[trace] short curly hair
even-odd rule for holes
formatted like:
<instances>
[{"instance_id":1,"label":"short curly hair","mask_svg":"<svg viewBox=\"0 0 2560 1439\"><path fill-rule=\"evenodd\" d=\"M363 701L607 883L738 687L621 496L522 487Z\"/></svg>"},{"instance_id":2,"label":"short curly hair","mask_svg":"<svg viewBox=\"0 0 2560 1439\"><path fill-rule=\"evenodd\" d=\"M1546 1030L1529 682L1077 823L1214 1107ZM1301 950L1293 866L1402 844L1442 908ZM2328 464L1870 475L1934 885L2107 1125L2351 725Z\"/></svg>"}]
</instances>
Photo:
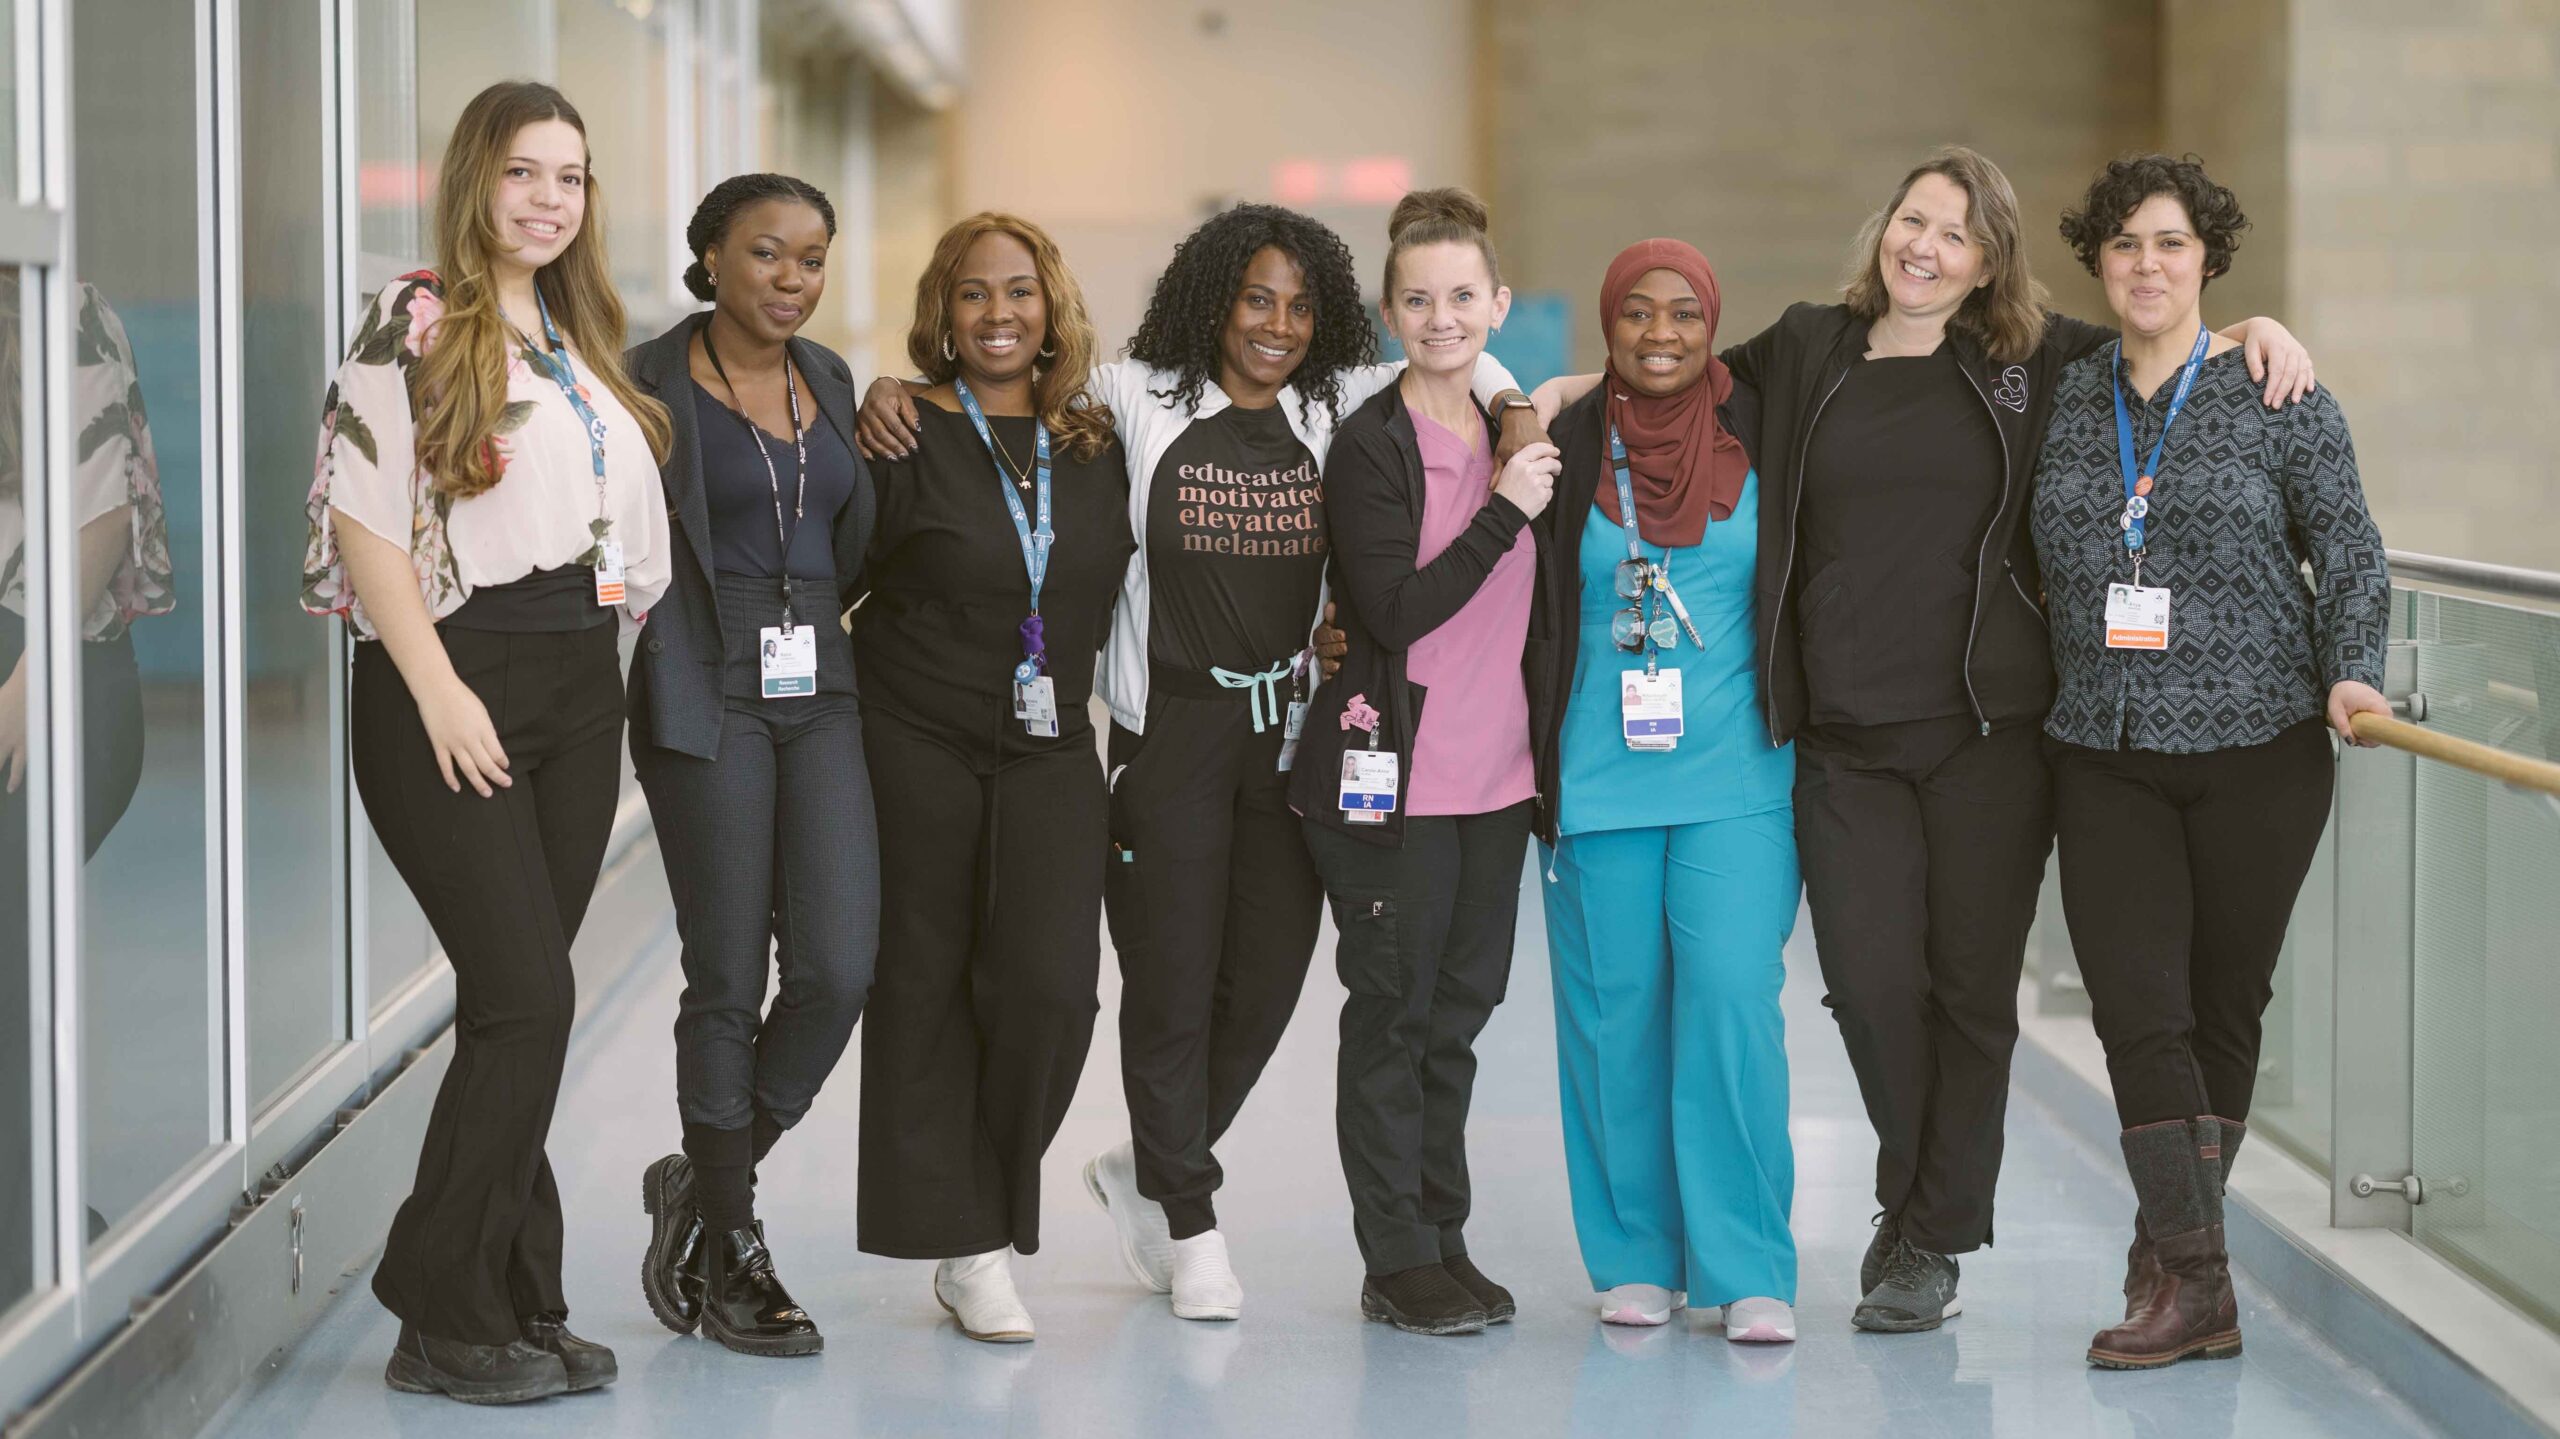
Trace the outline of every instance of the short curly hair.
<instances>
[{"instance_id":1,"label":"short curly hair","mask_svg":"<svg viewBox=\"0 0 2560 1439\"><path fill-rule=\"evenodd\" d=\"M1179 244L1155 288L1142 323L1127 346L1131 358L1177 376L1172 390L1154 392L1171 405L1195 409L1206 386L1218 378L1221 360L1221 335L1251 259L1264 248L1277 248L1295 263L1315 303L1314 335L1290 382L1305 401L1340 416L1342 371L1375 362L1378 339L1363 307L1350 249L1332 229L1304 214L1268 204L1240 204L1209 219Z\"/></svg>"},{"instance_id":2,"label":"short curly hair","mask_svg":"<svg viewBox=\"0 0 2560 1439\"><path fill-rule=\"evenodd\" d=\"M2250 226L2232 190L2215 182L2194 153L2178 158L2154 153L2130 155L2111 161L2090 184L2080 209L2063 212L2059 231L2091 275L2098 274L2101 251L2120 232L2125 221L2149 198L2166 194L2185 208L2206 254L2205 282L2229 272L2243 230Z\"/></svg>"},{"instance_id":3,"label":"short curly hair","mask_svg":"<svg viewBox=\"0 0 2560 1439\"><path fill-rule=\"evenodd\" d=\"M682 278L689 292L705 304L714 301L716 291L703 256L723 242L737 215L747 207L769 200L791 200L809 205L821 216L830 241L837 233L837 216L827 196L815 186L797 177L771 173L751 173L729 177L716 184L700 202L686 228L686 243L693 258Z\"/></svg>"}]
</instances>

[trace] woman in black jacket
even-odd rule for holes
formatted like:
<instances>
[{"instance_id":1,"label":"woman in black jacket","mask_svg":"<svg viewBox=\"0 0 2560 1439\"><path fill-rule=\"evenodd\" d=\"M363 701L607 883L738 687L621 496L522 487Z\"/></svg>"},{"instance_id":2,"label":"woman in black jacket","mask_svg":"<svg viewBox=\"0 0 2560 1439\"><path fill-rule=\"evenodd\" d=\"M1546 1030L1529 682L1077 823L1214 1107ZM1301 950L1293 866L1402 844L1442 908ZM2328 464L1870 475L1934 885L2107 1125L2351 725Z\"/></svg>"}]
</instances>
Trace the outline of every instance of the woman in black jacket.
<instances>
[{"instance_id":1,"label":"woman in black jacket","mask_svg":"<svg viewBox=\"0 0 2560 1439\"><path fill-rule=\"evenodd\" d=\"M1479 200L1461 189L1409 193L1394 210L1381 311L1410 360L1401 378L1365 404L1338 430L1327 470L1331 576L1349 646L1342 670L1317 690L1288 791L1341 930L1336 964L1348 993L1341 1017L1336 1108L1338 1141L1367 1274L1360 1300L1365 1317L1419 1334L1469 1333L1513 1317L1514 1299L1473 1265L1462 1230L1470 1207L1463 1134L1475 1067L1471 1046L1507 987L1521 875L1536 787L1530 727L1527 639L1537 564L1527 525L1545 508L1559 464L1553 445L1526 445L1496 474L1494 428L1468 391L1478 355L1508 309Z\"/></svg>"},{"instance_id":2,"label":"woman in black jacket","mask_svg":"<svg viewBox=\"0 0 2560 1439\"><path fill-rule=\"evenodd\" d=\"M879 865L852 650L841 621L859 578L875 507L869 474L852 445L852 383L843 360L795 334L821 301L835 214L822 193L792 177L757 173L724 180L701 203L688 227L688 288L714 305L632 352L631 371L674 416L675 440L661 472L675 529L674 581L643 629L630 686L633 763L646 793L676 909L686 984L674 1035L683 1151L652 1162L643 1179L653 1235L642 1266L643 1290L659 1320L680 1334L697 1326L738 1353L801 1356L822 1348L821 1334L780 1284L753 1208L752 1173L784 1131L800 1120L845 1050L869 989L878 933ZM768 963L779 973L779 992L766 1008Z\"/></svg>"}]
</instances>

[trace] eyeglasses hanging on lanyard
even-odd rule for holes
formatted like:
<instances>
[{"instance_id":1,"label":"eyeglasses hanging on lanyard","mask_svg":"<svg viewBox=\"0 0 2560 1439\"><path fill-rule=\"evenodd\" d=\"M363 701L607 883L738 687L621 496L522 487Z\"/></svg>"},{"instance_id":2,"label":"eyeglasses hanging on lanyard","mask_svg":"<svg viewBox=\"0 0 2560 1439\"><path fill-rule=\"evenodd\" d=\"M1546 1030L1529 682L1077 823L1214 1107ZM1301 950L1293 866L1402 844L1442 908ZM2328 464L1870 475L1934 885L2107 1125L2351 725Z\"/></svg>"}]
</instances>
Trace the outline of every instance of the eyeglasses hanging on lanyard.
<instances>
[{"instance_id":1,"label":"eyeglasses hanging on lanyard","mask_svg":"<svg viewBox=\"0 0 2560 1439\"><path fill-rule=\"evenodd\" d=\"M1612 639L1620 650L1645 653L1648 673L1658 670L1658 649L1676 647L1678 633L1685 628L1693 644L1704 647L1702 639L1671 582L1668 571L1669 548L1660 563L1646 559L1642 553L1627 453L1620 433L1614 425L1610 428L1610 453L1628 556L1614 568L1614 592L1632 603L1612 617ZM1666 612L1657 616L1651 610L1651 596L1658 591L1666 602Z\"/></svg>"},{"instance_id":2,"label":"eyeglasses hanging on lanyard","mask_svg":"<svg viewBox=\"0 0 2560 1439\"><path fill-rule=\"evenodd\" d=\"M792 541L805 514L806 482L809 468L806 447L806 431L791 366L786 352L783 369L798 468L798 474L789 530L785 528L777 469L761 428L747 414L742 400L714 348L709 324L701 329L705 354L731 396L734 413L750 435L767 470L783 570L781 627L786 637L795 626L788 561Z\"/></svg>"},{"instance_id":3,"label":"eyeglasses hanging on lanyard","mask_svg":"<svg viewBox=\"0 0 2560 1439\"><path fill-rule=\"evenodd\" d=\"M579 385L564 341L549 312L546 299L536 285L537 306L548 350L534 345L518 331L537 367L558 386L584 427L589 442L598 513L590 528L594 543L580 561L595 569L598 603L617 604L624 598L623 568L620 546L612 537L607 495L604 423Z\"/></svg>"},{"instance_id":4,"label":"eyeglasses hanging on lanyard","mask_svg":"<svg viewBox=\"0 0 2560 1439\"><path fill-rule=\"evenodd\" d=\"M2111 367L2115 423L2125 502L2118 520L2124 546L2132 561L2134 586L2141 585L2141 569L2147 547L2147 525L2166 437L2187 399L2209 348L2210 332L2200 325L2191 353L2183 367L2147 462L2138 466L2132 422L2123 389L2121 340L2117 344Z\"/></svg>"},{"instance_id":5,"label":"eyeglasses hanging on lanyard","mask_svg":"<svg viewBox=\"0 0 2560 1439\"><path fill-rule=\"evenodd\" d=\"M1000 487L1018 540L1030 590L1030 612L1019 628L1025 655L1013 672L1016 687L1029 687L1046 672L1046 654L1040 603L1054 535L1052 508L1052 477L1050 439L1045 424L1035 417L1035 487L1036 526L996 454L997 447L985 414L964 380L954 377L956 395L996 466Z\"/></svg>"}]
</instances>

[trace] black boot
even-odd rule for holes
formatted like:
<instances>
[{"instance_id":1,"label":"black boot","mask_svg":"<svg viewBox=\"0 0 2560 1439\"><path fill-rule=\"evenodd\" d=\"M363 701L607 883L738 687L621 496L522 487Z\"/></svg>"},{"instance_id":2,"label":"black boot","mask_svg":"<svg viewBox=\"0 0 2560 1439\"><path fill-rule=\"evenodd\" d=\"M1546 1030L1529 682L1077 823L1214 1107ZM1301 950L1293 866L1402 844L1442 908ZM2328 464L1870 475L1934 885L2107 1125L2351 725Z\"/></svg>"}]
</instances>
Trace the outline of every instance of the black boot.
<instances>
[{"instance_id":1,"label":"black boot","mask_svg":"<svg viewBox=\"0 0 2560 1439\"><path fill-rule=\"evenodd\" d=\"M1466 1255L1445 1258L1442 1267L1483 1309L1488 1325L1510 1322L1516 1316L1516 1301L1510 1291L1485 1276Z\"/></svg>"},{"instance_id":2,"label":"black boot","mask_svg":"<svg viewBox=\"0 0 2560 1439\"><path fill-rule=\"evenodd\" d=\"M696 1272L702 1276L701 1326L704 1333L735 1352L765 1356L813 1355L823 1350L823 1338L811 1318L791 1298L777 1277L759 1226L706 1237L696 1258Z\"/></svg>"},{"instance_id":3,"label":"black boot","mask_svg":"<svg viewBox=\"0 0 2560 1439\"><path fill-rule=\"evenodd\" d=\"M575 1335L566 1328L566 1312L547 1312L528 1316L521 1321L526 1343L561 1359L567 1375L569 1392L582 1392L613 1383L619 1371L612 1349Z\"/></svg>"},{"instance_id":4,"label":"black boot","mask_svg":"<svg viewBox=\"0 0 2560 1439\"><path fill-rule=\"evenodd\" d=\"M2219 1120L2205 1115L2194 1120L2151 1124L2124 1131L2121 1141L2147 1230L2152 1235L2159 1274L2147 1302L2121 1324L2097 1333L2086 1356L2093 1366L2120 1369L2161 1367L2191 1357L2226 1358L2242 1351L2222 1223L2222 1132Z\"/></svg>"},{"instance_id":5,"label":"black boot","mask_svg":"<svg viewBox=\"0 0 2560 1439\"><path fill-rule=\"evenodd\" d=\"M1386 1274L1365 1277L1360 1302L1365 1319L1386 1323L1407 1332L1429 1335L1450 1335L1482 1332L1489 1320L1481 1303L1440 1264L1435 1263Z\"/></svg>"},{"instance_id":6,"label":"black boot","mask_svg":"<svg viewBox=\"0 0 2560 1439\"><path fill-rule=\"evenodd\" d=\"M704 1232L694 1200L692 1163L682 1154L670 1154L652 1163L643 1174L644 1211L652 1218L651 1239L644 1253L640 1274L642 1290L652 1312L665 1327L678 1334L691 1334L700 1321L700 1287L694 1260Z\"/></svg>"},{"instance_id":7,"label":"black boot","mask_svg":"<svg viewBox=\"0 0 2560 1439\"><path fill-rule=\"evenodd\" d=\"M404 1321L394 1353L385 1369L387 1386L404 1393L441 1393L464 1403L493 1405L523 1402L566 1392L570 1386L564 1360L520 1339L504 1345L472 1344L424 1336Z\"/></svg>"}]
</instances>

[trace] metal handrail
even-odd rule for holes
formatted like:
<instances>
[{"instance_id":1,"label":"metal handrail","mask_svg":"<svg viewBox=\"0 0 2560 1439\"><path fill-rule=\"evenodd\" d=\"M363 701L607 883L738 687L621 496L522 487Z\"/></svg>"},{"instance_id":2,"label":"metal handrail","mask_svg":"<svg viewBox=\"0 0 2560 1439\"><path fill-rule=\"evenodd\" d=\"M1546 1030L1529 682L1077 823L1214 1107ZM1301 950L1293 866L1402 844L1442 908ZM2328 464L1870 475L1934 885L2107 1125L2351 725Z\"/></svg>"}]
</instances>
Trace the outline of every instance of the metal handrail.
<instances>
[{"instance_id":1,"label":"metal handrail","mask_svg":"<svg viewBox=\"0 0 2560 1439\"><path fill-rule=\"evenodd\" d=\"M2500 595L2560 602L2560 573L2390 549L2386 554L2392 579L2417 579Z\"/></svg>"},{"instance_id":2,"label":"metal handrail","mask_svg":"<svg viewBox=\"0 0 2560 1439\"><path fill-rule=\"evenodd\" d=\"M2510 785L2560 796L2560 764L2539 760L2367 711L2353 716L2351 724L2359 737L2478 773Z\"/></svg>"}]
</instances>

